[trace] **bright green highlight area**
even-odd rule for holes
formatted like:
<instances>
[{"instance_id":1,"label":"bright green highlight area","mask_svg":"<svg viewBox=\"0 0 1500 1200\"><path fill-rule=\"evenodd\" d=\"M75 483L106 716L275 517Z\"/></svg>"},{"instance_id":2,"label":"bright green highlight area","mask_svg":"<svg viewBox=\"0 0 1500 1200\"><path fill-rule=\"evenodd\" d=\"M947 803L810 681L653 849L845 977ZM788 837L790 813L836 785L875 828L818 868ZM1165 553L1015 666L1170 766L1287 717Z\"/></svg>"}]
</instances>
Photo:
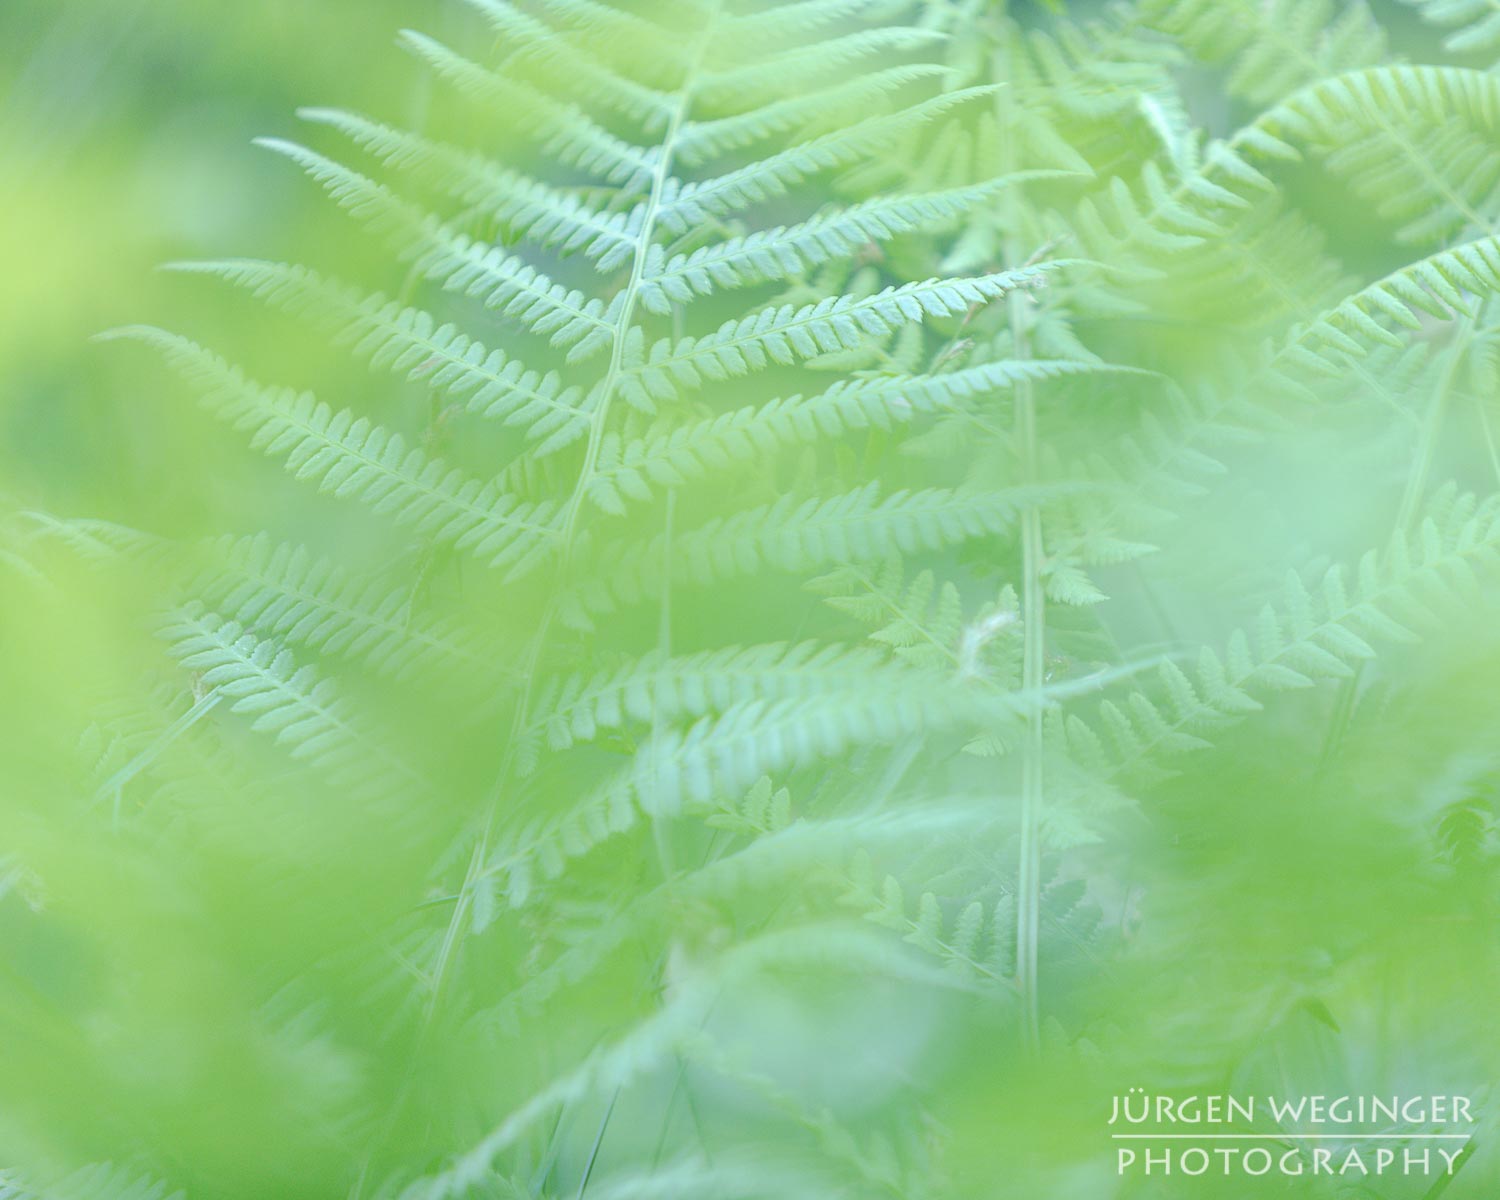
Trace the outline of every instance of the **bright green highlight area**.
<instances>
[{"instance_id":1,"label":"bright green highlight area","mask_svg":"<svg viewBox=\"0 0 1500 1200\"><path fill-rule=\"evenodd\" d=\"M558 0L204 5L19 2L4 10L0 319L0 1196L42 1200L399 1200L1348 1196L1460 1200L1494 1193L1497 814L1495 570L1499 556L1500 8L1466 0L1391 4L1141 0L1122 5ZM1133 1087L1164 1098L1259 1097L1245 1128L1297 1171L1127 1169L1109 1115ZM1467 1121L1433 1106L1360 1144L1456 1149L1421 1171L1320 1171L1309 1127L1266 1102L1311 1097L1465 1097Z\"/></svg>"}]
</instances>

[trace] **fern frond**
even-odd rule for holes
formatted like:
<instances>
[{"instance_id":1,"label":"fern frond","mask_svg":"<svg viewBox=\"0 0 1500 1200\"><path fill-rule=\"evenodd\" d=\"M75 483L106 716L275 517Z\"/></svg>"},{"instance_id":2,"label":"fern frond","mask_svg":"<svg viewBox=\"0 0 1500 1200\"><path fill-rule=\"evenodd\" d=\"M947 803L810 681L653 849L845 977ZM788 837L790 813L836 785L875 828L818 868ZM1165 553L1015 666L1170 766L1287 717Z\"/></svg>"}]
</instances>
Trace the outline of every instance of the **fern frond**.
<instances>
[{"instance_id":1,"label":"fern frond","mask_svg":"<svg viewBox=\"0 0 1500 1200\"><path fill-rule=\"evenodd\" d=\"M852 745L890 743L917 732L933 732L1015 714L1023 707L1017 702L998 702L970 690L956 688L944 677L897 671L907 685L899 692L838 691L803 699L767 701L759 699L729 707L723 714L702 718L686 729L661 728L636 755L630 777L642 810L655 815L674 815L688 808L710 805L716 796L742 792L762 776L792 770L841 753Z\"/></svg>"},{"instance_id":2,"label":"fern frond","mask_svg":"<svg viewBox=\"0 0 1500 1200\"><path fill-rule=\"evenodd\" d=\"M1470 234L1491 232L1500 210L1500 152L1495 149L1495 134L1500 125L1500 80L1490 73L1453 67L1385 66L1339 76L1308 85L1259 117L1247 131L1247 143L1267 154L1296 157L1298 143L1321 155L1332 171L1348 176L1358 193L1369 198L1387 218L1405 222L1397 236L1408 242L1437 242L1466 229Z\"/></svg>"},{"instance_id":3,"label":"fern frond","mask_svg":"<svg viewBox=\"0 0 1500 1200\"><path fill-rule=\"evenodd\" d=\"M1500 499L1478 504L1453 505L1456 518L1445 528L1430 516L1412 538L1398 533L1384 553L1368 552L1360 561L1352 594L1340 567L1330 568L1315 593L1294 572L1288 575L1279 605L1264 605L1253 628L1235 631L1222 655L1209 647L1201 650L1193 677L1173 662L1159 669L1163 704L1138 691L1122 706L1107 701L1101 708L1101 721L1115 750L1112 758L1093 733L1070 721L1066 731L1068 748L1078 760L1110 773L1156 773L1150 759L1200 749L1207 744L1201 736L1262 707L1255 695L1310 687L1320 680L1348 678L1354 664L1375 657L1369 638L1410 642L1452 596L1473 590L1477 572L1500 564Z\"/></svg>"},{"instance_id":4,"label":"fern frond","mask_svg":"<svg viewBox=\"0 0 1500 1200\"><path fill-rule=\"evenodd\" d=\"M1488 237L1431 255L1361 289L1308 324L1294 330L1269 361L1268 368L1276 377L1297 386L1294 373L1307 371L1320 378L1340 376L1356 360L1365 358L1378 346L1400 349L1409 343L1410 331L1423 329L1419 313L1446 322L1458 314L1472 317L1477 298L1500 290L1500 238Z\"/></svg>"},{"instance_id":5,"label":"fern frond","mask_svg":"<svg viewBox=\"0 0 1500 1200\"><path fill-rule=\"evenodd\" d=\"M919 896L914 914L899 879L889 874L877 883L866 854L859 854L848 875L848 887L840 901L860 910L866 920L900 934L904 940L943 962L960 981L978 982L1010 992L1015 991L1015 908L1013 896L1006 892L990 908L977 899L969 902L950 917L935 892L926 891Z\"/></svg>"},{"instance_id":6,"label":"fern frond","mask_svg":"<svg viewBox=\"0 0 1500 1200\"><path fill-rule=\"evenodd\" d=\"M1105 253L1104 248L1134 247L1138 253L1176 253L1202 244L1205 239L1228 234L1229 227L1222 210L1242 209L1249 203L1236 192L1212 182L1206 174L1195 171L1172 181L1155 161L1148 161L1141 170L1139 192L1117 176L1107 189L1082 201L1074 218L1085 245L1098 248L1095 253Z\"/></svg>"},{"instance_id":7,"label":"fern frond","mask_svg":"<svg viewBox=\"0 0 1500 1200\"><path fill-rule=\"evenodd\" d=\"M663 229L676 234L784 193L794 184L821 171L848 165L888 147L912 129L927 124L961 104L991 94L995 89L987 86L947 93L891 114L872 116L855 124L790 147L744 167L708 179L679 184L660 205L658 221Z\"/></svg>"},{"instance_id":8,"label":"fern frond","mask_svg":"<svg viewBox=\"0 0 1500 1200\"><path fill-rule=\"evenodd\" d=\"M1227 61L1230 69L1225 87L1233 94L1259 105L1269 104L1310 81L1379 63L1386 58L1386 34L1361 0L1336 4L1328 0L1175 0L1149 0L1142 8L1145 19L1155 28L1181 41L1195 57L1216 65Z\"/></svg>"},{"instance_id":9,"label":"fern frond","mask_svg":"<svg viewBox=\"0 0 1500 1200\"><path fill-rule=\"evenodd\" d=\"M920 571L908 581L900 558L894 555L878 568L852 564L841 566L828 575L808 581L807 588L823 597L825 603L871 629L870 639L889 646L903 660L935 670L959 671L963 665L960 644L964 611L962 597L952 581L939 582L933 571Z\"/></svg>"},{"instance_id":10,"label":"fern frond","mask_svg":"<svg viewBox=\"0 0 1500 1200\"><path fill-rule=\"evenodd\" d=\"M723 989L742 985L775 969L814 966L862 977L890 978L939 987L959 987L954 977L928 969L885 939L846 922L827 921L765 932L731 947L709 961L693 965L676 984L665 1004L534 1094L442 1172L423 1181L404 1193L404 1200L456 1200L491 1178L494 1161L555 1109L587 1097L620 1089L676 1052L706 1042L699 1029Z\"/></svg>"},{"instance_id":11,"label":"fern frond","mask_svg":"<svg viewBox=\"0 0 1500 1200\"><path fill-rule=\"evenodd\" d=\"M1064 485L1039 485L995 491L963 491L939 489L893 493L882 498L877 484L871 484L837 496L805 499L790 497L715 520L671 538L668 565L671 580L702 585L764 570L808 572L833 563L884 560L897 553L916 553L1008 531L1023 508L1070 491ZM607 583L585 585L580 599L607 612L614 602L632 603L661 587L667 540L660 536L644 546L627 547L613 554L617 561L603 576Z\"/></svg>"},{"instance_id":12,"label":"fern frond","mask_svg":"<svg viewBox=\"0 0 1500 1200\"><path fill-rule=\"evenodd\" d=\"M622 386L630 396L640 395L642 403L675 399L685 390L699 387L705 378L716 382L747 374L774 363L785 365L860 346L866 338L886 335L903 326L931 317L961 316L1014 290L1038 286L1049 272L1077 264L1066 259L973 278L935 279L889 287L869 297L841 296L798 307L785 304L727 322L709 336L657 340L646 356L637 352Z\"/></svg>"},{"instance_id":13,"label":"fern frond","mask_svg":"<svg viewBox=\"0 0 1500 1200\"><path fill-rule=\"evenodd\" d=\"M99 1163L85 1167L46 1187L29 1186L7 1175L0 1175L0 1200L187 1200L186 1193L138 1171L111 1163Z\"/></svg>"},{"instance_id":14,"label":"fern frond","mask_svg":"<svg viewBox=\"0 0 1500 1200\"><path fill-rule=\"evenodd\" d=\"M606 512L624 513L627 501L649 501L655 487L676 487L739 464L752 464L777 451L867 429L890 430L929 414L951 411L971 398L994 396L1024 381L1038 382L1094 373L1149 377L1150 373L1127 367L1066 360L1025 359L989 362L943 374L887 377L836 383L824 392L808 397L795 396L746 407L628 442L608 434L602 445L597 469L586 494Z\"/></svg>"},{"instance_id":15,"label":"fern frond","mask_svg":"<svg viewBox=\"0 0 1500 1200\"><path fill-rule=\"evenodd\" d=\"M809 36L831 25L839 25L861 15L867 5L860 0L792 0L792 2L769 5L752 12L730 16L718 34L718 44L726 54L754 54L758 56L773 54L784 43L802 45L811 40Z\"/></svg>"},{"instance_id":16,"label":"fern frond","mask_svg":"<svg viewBox=\"0 0 1500 1200\"><path fill-rule=\"evenodd\" d=\"M164 540L139 530L105 521L74 518L62 518L50 513L33 510L20 514L23 523L21 536L27 541L50 538L64 545L85 562L106 565L125 559L152 563L167 552L167 544Z\"/></svg>"},{"instance_id":17,"label":"fern frond","mask_svg":"<svg viewBox=\"0 0 1500 1200\"><path fill-rule=\"evenodd\" d=\"M358 661L377 673L405 679L420 667L441 666L460 679L489 673L485 665L490 653L472 630L452 623L435 621L412 612L409 591L355 576L331 560L316 557L304 547L278 543L264 534L245 538L219 540L207 553L215 563L188 588L210 607L248 629L318 652Z\"/></svg>"},{"instance_id":18,"label":"fern frond","mask_svg":"<svg viewBox=\"0 0 1500 1200\"><path fill-rule=\"evenodd\" d=\"M682 728L660 725L634 755L631 764L605 781L581 802L559 814L529 824L509 837L489 869L504 876L511 904L524 904L537 877L552 879L562 874L568 862L649 819L667 818L711 808L716 796L742 794L762 777L804 767L857 746L890 744L909 736L1005 729L1035 706L1098 687L1097 681L1052 685L1044 697L962 685L945 673L886 665L887 680L902 683L899 692L834 687L805 698L737 703Z\"/></svg>"},{"instance_id":19,"label":"fern frond","mask_svg":"<svg viewBox=\"0 0 1500 1200\"><path fill-rule=\"evenodd\" d=\"M1457 54L1500 55L1500 4L1495 0L1402 0L1406 4L1417 9L1424 21L1451 30L1444 38L1444 49Z\"/></svg>"},{"instance_id":20,"label":"fern frond","mask_svg":"<svg viewBox=\"0 0 1500 1200\"><path fill-rule=\"evenodd\" d=\"M339 340L350 343L356 356L368 359L372 365L423 383L465 404L466 410L524 428L528 436L539 441L538 453L549 453L574 441L588 429L589 414L578 386L565 386L557 372L541 374L499 350L491 350L450 323L442 323L430 313L320 277L307 267L251 260L170 264L173 270L215 276L243 288L261 300L297 316L333 328Z\"/></svg>"},{"instance_id":21,"label":"fern frond","mask_svg":"<svg viewBox=\"0 0 1500 1200\"><path fill-rule=\"evenodd\" d=\"M416 777L412 769L385 749L377 738L364 731L351 703L340 695L333 680L319 678L311 666L298 666L292 653L193 603L172 614L159 631L177 660L198 675L200 686L225 699L229 711L251 717L250 729L270 735L292 755L327 774L331 781L341 785L379 788L389 786L393 778L412 782Z\"/></svg>"},{"instance_id":22,"label":"fern frond","mask_svg":"<svg viewBox=\"0 0 1500 1200\"><path fill-rule=\"evenodd\" d=\"M813 85L829 77L838 78L867 59L881 54L929 49L943 42L947 36L935 30L906 26L884 26L853 31L808 45L790 48L773 57L709 68L697 88L707 105L717 107L731 104L748 108L758 108L786 94L789 79L803 86Z\"/></svg>"},{"instance_id":23,"label":"fern frond","mask_svg":"<svg viewBox=\"0 0 1500 1200\"><path fill-rule=\"evenodd\" d=\"M1369 128L1390 128L1392 120L1415 115L1436 123L1458 116L1489 127L1500 114L1500 82L1483 72L1453 67L1397 65L1372 68L1337 76L1312 84L1266 112L1254 124L1256 128L1282 140L1293 139L1316 145L1327 145L1340 132L1367 122Z\"/></svg>"},{"instance_id":24,"label":"fern frond","mask_svg":"<svg viewBox=\"0 0 1500 1200\"><path fill-rule=\"evenodd\" d=\"M927 193L877 198L788 227L782 226L716 242L686 254L677 254L647 270L641 291L641 302L653 312L668 313L673 302L683 303L724 290L788 278L825 263L850 256L866 245L877 244L917 229L932 230L988 201L997 191L1026 182L1068 176L1068 172L1030 171L1019 172L980 184Z\"/></svg>"},{"instance_id":25,"label":"fern frond","mask_svg":"<svg viewBox=\"0 0 1500 1200\"><path fill-rule=\"evenodd\" d=\"M618 669L589 676L574 675L553 682L536 698L533 736L545 735L549 749L559 750L631 721L643 724L660 724L717 712L755 700L806 699L826 692L857 693L878 687L899 686L899 676L883 664L881 657L868 650L811 642L727 648L660 662L648 657Z\"/></svg>"},{"instance_id":26,"label":"fern frond","mask_svg":"<svg viewBox=\"0 0 1500 1200\"><path fill-rule=\"evenodd\" d=\"M521 574L557 543L559 535L555 503L521 501L410 448L400 435L346 411L335 412L310 394L253 384L241 371L196 344L163 331L142 327L110 334L140 340L161 352L171 367L198 389L204 406L239 429L251 431L253 446L282 460L290 473L337 497L360 501L373 511L472 554L491 565L508 567L510 576Z\"/></svg>"},{"instance_id":27,"label":"fern frond","mask_svg":"<svg viewBox=\"0 0 1500 1200\"><path fill-rule=\"evenodd\" d=\"M634 186L650 175L653 166L650 152L609 132L574 105L563 104L535 88L491 72L422 33L404 30L401 41L460 93L513 115L510 131L530 134L540 140L543 151L553 158L626 187Z\"/></svg>"},{"instance_id":28,"label":"fern frond","mask_svg":"<svg viewBox=\"0 0 1500 1200\"><path fill-rule=\"evenodd\" d=\"M839 112L867 112L879 108L890 93L942 76L947 69L936 63L901 64L857 76L805 94L786 98L733 115L686 123L678 138L678 156L684 164L695 166L783 133L804 129Z\"/></svg>"},{"instance_id":29,"label":"fern frond","mask_svg":"<svg viewBox=\"0 0 1500 1200\"><path fill-rule=\"evenodd\" d=\"M642 14L633 13L596 0L535 0L535 7L552 17L582 45L593 45L643 64L655 63L667 69L682 70L682 50L669 30Z\"/></svg>"},{"instance_id":30,"label":"fern frond","mask_svg":"<svg viewBox=\"0 0 1500 1200\"><path fill-rule=\"evenodd\" d=\"M850 855L896 852L951 836L971 836L994 821L987 804L953 803L900 812L818 820L798 819L757 835L748 845L682 875L631 901L610 919L589 930L498 1003L474 1015L478 1024L513 1028L518 1017L544 1004L561 989L575 985L607 963L610 955L633 938L668 922L676 906L686 901L723 901L754 893L776 894L782 889L825 873L831 883L840 879ZM526 874L548 874L543 858L555 865L570 851L554 847L545 853L533 846L534 860ZM491 864L489 869L514 883L521 871L514 849ZM511 902L525 902L526 892L511 892ZM580 841L575 833L567 843L574 853Z\"/></svg>"},{"instance_id":31,"label":"fern frond","mask_svg":"<svg viewBox=\"0 0 1500 1200\"><path fill-rule=\"evenodd\" d=\"M504 0L463 0L482 15L502 41L507 53L500 66L510 74L538 70L547 81L561 86L579 100L597 102L630 119L638 121L645 132L656 132L667 122L673 107L670 97L618 73L570 39L558 37L555 29Z\"/></svg>"},{"instance_id":32,"label":"fern frond","mask_svg":"<svg viewBox=\"0 0 1500 1200\"><path fill-rule=\"evenodd\" d=\"M537 335L547 337L551 345L567 349L569 362L583 360L608 345L614 333L602 301L563 287L532 266L493 247L487 247L396 196L385 187L321 155L285 140L262 138L256 143L290 158L327 189L337 203L391 241L422 275L437 282L450 291L480 299L487 307L500 310Z\"/></svg>"},{"instance_id":33,"label":"fern frond","mask_svg":"<svg viewBox=\"0 0 1500 1200\"><path fill-rule=\"evenodd\" d=\"M303 120L333 128L388 167L411 175L424 185L460 203L483 212L500 221L511 236L565 252L578 251L597 262L601 271L610 271L628 259L634 251L641 210L638 206L627 212L598 211L572 191L547 184L506 167L481 154L388 126L358 115L334 109L306 108L297 111Z\"/></svg>"}]
</instances>

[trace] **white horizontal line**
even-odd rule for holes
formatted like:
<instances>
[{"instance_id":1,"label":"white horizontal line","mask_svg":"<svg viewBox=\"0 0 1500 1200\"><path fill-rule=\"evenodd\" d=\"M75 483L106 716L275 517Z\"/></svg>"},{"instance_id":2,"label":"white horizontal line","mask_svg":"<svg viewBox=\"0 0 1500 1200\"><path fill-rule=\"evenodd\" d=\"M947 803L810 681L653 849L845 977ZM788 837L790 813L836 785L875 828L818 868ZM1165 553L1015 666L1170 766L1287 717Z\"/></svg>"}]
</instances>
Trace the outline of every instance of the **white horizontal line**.
<instances>
[{"instance_id":1,"label":"white horizontal line","mask_svg":"<svg viewBox=\"0 0 1500 1200\"><path fill-rule=\"evenodd\" d=\"M1325 1133L1231 1134L1146 1133L1109 1135L1114 1139L1162 1140L1166 1139L1217 1140L1339 1140L1367 1139L1376 1140L1468 1140L1472 1134L1364 1133L1323 1132Z\"/></svg>"}]
</instances>

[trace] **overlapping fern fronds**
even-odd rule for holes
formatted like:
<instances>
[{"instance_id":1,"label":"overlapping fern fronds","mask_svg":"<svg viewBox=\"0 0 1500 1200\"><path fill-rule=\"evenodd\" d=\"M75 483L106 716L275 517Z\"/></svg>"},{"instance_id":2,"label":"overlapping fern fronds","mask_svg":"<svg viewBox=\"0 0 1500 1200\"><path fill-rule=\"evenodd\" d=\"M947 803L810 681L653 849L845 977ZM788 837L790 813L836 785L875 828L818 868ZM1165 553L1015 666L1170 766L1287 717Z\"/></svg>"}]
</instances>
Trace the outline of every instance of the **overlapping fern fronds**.
<instances>
[{"instance_id":1,"label":"overlapping fern fronds","mask_svg":"<svg viewBox=\"0 0 1500 1200\"><path fill-rule=\"evenodd\" d=\"M473 0L502 47L495 59L411 33L404 40L474 120L502 119L509 154L327 107L303 112L318 148L279 138L263 143L301 168L408 272L406 288L362 287L308 265L243 259L177 265L182 272L219 278L349 349L352 359L421 388L499 456L453 464L429 450L432 438L342 397L263 382L187 337L138 326L118 333L157 348L204 405L305 486L357 512L421 574L409 583L264 539L216 542L172 574L187 593L162 630L203 694L223 698L214 722L241 722L340 788L431 786L340 687L340 675L468 677L467 686L427 694L465 729L477 785L452 829L451 904L429 916L414 1047L457 1000L493 1009L469 944L514 924L497 907L544 914L583 883L578 869L622 841L647 852L673 892L682 855L701 855L704 820L768 775L789 780L914 739L965 739L1020 719L1045 696L944 661L787 638L778 625L751 617L725 642L678 630L669 605L699 608L770 572L799 576L1009 537L1023 512L1097 485L1016 477L958 485L902 462L843 484L799 469L798 461L1030 383L1112 371L1096 357L979 356L953 370L941 349L988 312L1091 267L1071 260L1020 261L954 276L859 269L867 256L898 252L931 262L958 220L1007 191L1071 176L1039 168L828 203L827 184L913 135L986 117L995 88L942 89L943 66L919 58L932 40L914 26L862 27L860 7L822 1L756 12L693 2L646 16L565 0L527 7ZM631 1036L535 1094L423 1195L489 1171L542 1113L656 1069L684 1024L669 1005ZM765 968L789 954L874 963L875 931L806 914L716 957L712 979ZM835 860L924 818L834 816L819 839ZM905 363L830 381L823 364L901 344ZM463 604L433 606L421 580L466 559ZM533 1017L486 1052L516 1055L538 1036ZM795 852L813 826L765 841L760 856ZM378 1129L410 1119L400 1097L375 1118ZM365 1173L393 1168L372 1139ZM621 915L624 941L644 932ZM632 613L660 609L642 630Z\"/></svg>"},{"instance_id":2,"label":"overlapping fern fronds","mask_svg":"<svg viewBox=\"0 0 1500 1200\"><path fill-rule=\"evenodd\" d=\"M20 579L121 578L156 643L139 657L150 697L94 711L80 738L80 793L116 835L190 858L225 801L297 814L267 886L319 897L317 864L386 838L391 868L359 898L355 944L329 945L314 920L296 955L239 978L270 1060L320 1076L344 1101L324 1137L330 1178L354 1200L563 1195L946 1197L937 1111L965 1102L930 1085L944 1066L926 1055L948 1013L971 1004L1014 1045L1084 1053L1092 999L1065 987L1126 945L1133 881L1084 882L1117 814L1148 812L1175 765L1307 694L1321 754L1388 643L1410 641L1496 564L1497 504L1438 484L1439 433L1459 405L1486 434L1500 291L1500 89L1470 67L1390 65L1383 32L1362 4L1136 3L1087 21L970 2L469 0L450 42L403 34L435 93L429 121L308 107L299 136L262 141L372 253L351 263L239 258L173 264L186 295L221 285L273 332L249 352L209 329L122 328L175 373L140 407L155 414L191 394L205 426L237 438L248 502L239 528L182 526L177 538L28 512L2 559ZM1370 476L1395 494L1365 557L1319 543L1215 577L1216 519L1285 485L1277 435L1296 421L1344 436L1373 413L1418 433L1410 459L1375 437ZM1287 176L1315 169L1376 205L1400 254L1353 262ZM830 1036L833 1010L891 1033L892 1070L813 1081L798 1045ZM1231 609L1225 620L1187 619L1154 586L1178 578ZM1213 132L1200 128L1192 64L1228 71ZM1472 5L1425 4L1445 26L1483 17ZM241 811L214 842L232 842L257 816ZM1482 18L1462 46L1488 45Z\"/></svg>"}]
</instances>

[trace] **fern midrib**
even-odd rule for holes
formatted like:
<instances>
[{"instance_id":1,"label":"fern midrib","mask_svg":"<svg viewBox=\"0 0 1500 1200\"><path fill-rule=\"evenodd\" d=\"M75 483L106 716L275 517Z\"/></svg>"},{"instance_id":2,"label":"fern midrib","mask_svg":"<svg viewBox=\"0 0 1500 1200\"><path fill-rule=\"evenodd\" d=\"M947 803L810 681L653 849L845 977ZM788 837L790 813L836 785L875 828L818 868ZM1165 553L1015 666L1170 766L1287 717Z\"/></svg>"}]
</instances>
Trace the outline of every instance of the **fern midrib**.
<instances>
[{"instance_id":1,"label":"fern midrib","mask_svg":"<svg viewBox=\"0 0 1500 1200\"><path fill-rule=\"evenodd\" d=\"M625 286L612 333L610 361L591 420L589 440L575 486L567 503L563 532L563 557L565 565L572 551L585 496L594 477L608 419L624 369L626 343L639 301L666 184L671 175L674 150L692 103L694 92L720 11L716 0L699 35L658 149L658 155L638 230L630 276Z\"/></svg>"},{"instance_id":2,"label":"fern midrib","mask_svg":"<svg viewBox=\"0 0 1500 1200\"><path fill-rule=\"evenodd\" d=\"M1416 166L1421 177L1463 214L1478 229L1493 229L1492 223L1470 206L1466 198L1454 191L1436 169L1429 157L1403 133L1400 127L1385 120L1383 112L1377 107L1372 107L1371 112L1374 116L1377 127L1401 148L1411 162Z\"/></svg>"},{"instance_id":3,"label":"fern midrib","mask_svg":"<svg viewBox=\"0 0 1500 1200\"><path fill-rule=\"evenodd\" d=\"M1018 929L1017 962L1023 1009L1023 1035L1032 1053L1040 1052L1039 963L1041 886L1040 831L1045 799L1043 709L1034 704L1028 714L1023 769L1020 863L1017 914ZM1032 503L1023 510L1021 520L1022 545L1023 691L1040 696L1045 682L1045 594L1042 577L1045 555L1040 507ZM1015 388L1015 422L1022 449L1022 473L1028 483L1037 479L1038 457L1035 395L1030 382L1022 379ZM1029 339L1019 300L1013 300L1011 317L1016 357L1023 358L1029 354Z\"/></svg>"},{"instance_id":4,"label":"fern midrib","mask_svg":"<svg viewBox=\"0 0 1500 1200\"><path fill-rule=\"evenodd\" d=\"M693 85L699 73L719 8L716 0L700 36L662 140L637 238L632 267L612 329L610 361L591 420L589 439L576 482L565 506L558 573L565 575L576 541L582 506L595 471L609 413L622 373L625 345L637 305L661 199L671 167L671 149L691 102ZM483 800L484 824L475 843L437 961L414 1050L419 1053L433 1025L452 966L470 924L468 917L476 888L482 880L503 784L513 769L519 736L528 722L538 669L556 623L557 603L548 606L528 649L522 692L514 714L506 751L490 794ZM416 1058L415 1052L401 1093L386 1120L393 1125L406 1101ZM352 1197L360 1200L365 1173L362 1169Z\"/></svg>"}]
</instances>

